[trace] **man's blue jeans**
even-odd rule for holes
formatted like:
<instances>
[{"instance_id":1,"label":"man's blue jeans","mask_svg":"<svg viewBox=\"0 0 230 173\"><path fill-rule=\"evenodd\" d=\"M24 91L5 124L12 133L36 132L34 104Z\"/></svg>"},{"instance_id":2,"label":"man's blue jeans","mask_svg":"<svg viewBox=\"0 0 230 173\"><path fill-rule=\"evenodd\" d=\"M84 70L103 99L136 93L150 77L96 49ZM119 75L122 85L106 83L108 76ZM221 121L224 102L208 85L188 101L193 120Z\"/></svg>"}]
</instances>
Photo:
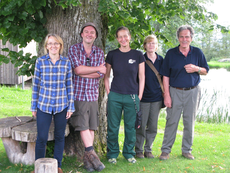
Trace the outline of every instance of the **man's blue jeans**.
<instances>
[{"instance_id":1,"label":"man's blue jeans","mask_svg":"<svg viewBox=\"0 0 230 173\"><path fill-rule=\"evenodd\" d=\"M54 134L55 139L54 154L54 158L57 159L58 163L58 167L61 167L61 162L63 157L63 153L65 140L65 130L67 121L66 116L67 112L67 108L65 108L62 112L55 114L55 115L43 112L39 109L37 109L37 137L35 151L35 160L36 160L40 158L44 158L45 157L46 143L47 143L49 130L52 119L53 116L54 118L54 127L55 125Z\"/></svg>"}]
</instances>

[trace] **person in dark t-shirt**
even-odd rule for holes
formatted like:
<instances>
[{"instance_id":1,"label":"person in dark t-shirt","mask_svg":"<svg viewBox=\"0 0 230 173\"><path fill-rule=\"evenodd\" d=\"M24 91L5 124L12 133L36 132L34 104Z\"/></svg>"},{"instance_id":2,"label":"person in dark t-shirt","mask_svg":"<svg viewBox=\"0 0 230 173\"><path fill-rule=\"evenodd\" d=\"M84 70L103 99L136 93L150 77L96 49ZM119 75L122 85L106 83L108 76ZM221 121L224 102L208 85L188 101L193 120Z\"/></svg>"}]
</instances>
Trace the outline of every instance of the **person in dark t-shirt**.
<instances>
[{"instance_id":1,"label":"person in dark t-shirt","mask_svg":"<svg viewBox=\"0 0 230 173\"><path fill-rule=\"evenodd\" d=\"M124 113L125 139L124 143L123 152L123 156L131 163L135 163L136 161L134 157L135 153L134 148L136 140L136 132L135 127L136 113L134 101L135 99L136 106L139 111L139 103L142 97L143 92L144 88L145 78L145 70L144 63L145 59L142 53L139 51L131 49L129 44L131 37L130 33L127 27L123 27L118 28L116 32L116 37L121 47L109 52L106 59L106 73L104 79L105 86L108 97L108 115L107 120L108 124L107 131L107 158L110 163L116 163L116 158L118 157L119 153L118 135L119 131L120 123L122 115L122 110ZM111 68L113 71L113 79L110 89L109 82Z\"/></svg>"}]
</instances>

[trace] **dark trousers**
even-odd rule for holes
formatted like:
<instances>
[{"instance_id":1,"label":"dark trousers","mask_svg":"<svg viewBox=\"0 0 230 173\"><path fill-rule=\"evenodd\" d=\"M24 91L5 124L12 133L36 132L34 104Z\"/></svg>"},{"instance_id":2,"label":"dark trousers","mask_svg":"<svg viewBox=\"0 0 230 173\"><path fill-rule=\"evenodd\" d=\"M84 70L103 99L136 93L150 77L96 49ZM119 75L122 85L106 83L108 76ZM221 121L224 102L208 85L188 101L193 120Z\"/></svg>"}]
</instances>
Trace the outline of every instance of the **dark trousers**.
<instances>
[{"instance_id":1,"label":"dark trousers","mask_svg":"<svg viewBox=\"0 0 230 173\"><path fill-rule=\"evenodd\" d=\"M66 116L67 112L67 108L62 111L62 112L55 114L55 115L43 112L39 109L37 109L37 137L35 151L35 160L36 160L40 158L44 158L45 157L46 143L47 143L49 130L52 119L53 116L54 118L54 127L55 125L54 132L55 141L54 152L54 158L57 159L58 163L58 167L61 167L61 162L63 157L63 153L65 140L65 130L67 121Z\"/></svg>"}]
</instances>

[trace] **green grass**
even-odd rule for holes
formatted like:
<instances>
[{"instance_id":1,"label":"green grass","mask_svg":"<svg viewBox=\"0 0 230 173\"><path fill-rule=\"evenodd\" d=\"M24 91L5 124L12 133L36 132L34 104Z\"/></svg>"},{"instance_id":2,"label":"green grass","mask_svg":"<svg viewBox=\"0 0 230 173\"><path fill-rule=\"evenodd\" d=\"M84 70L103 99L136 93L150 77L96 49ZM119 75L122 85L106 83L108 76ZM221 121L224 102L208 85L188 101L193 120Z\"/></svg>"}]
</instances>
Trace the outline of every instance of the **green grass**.
<instances>
[{"instance_id":1,"label":"green grass","mask_svg":"<svg viewBox=\"0 0 230 173\"><path fill-rule=\"evenodd\" d=\"M209 67L212 68L218 68L216 69L221 68L227 68L225 69L230 70L230 62L221 62L215 61L211 61L209 62L208 63Z\"/></svg>"},{"instance_id":2,"label":"green grass","mask_svg":"<svg viewBox=\"0 0 230 173\"><path fill-rule=\"evenodd\" d=\"M32 116L31 112L30 111L31 95L32 91L31 89L25 90L23 90L20 88L2 86L1 88L0 86L0 118L3 118L13 116Z\"/></svg>"},{"instance_id":3,"label":"green grass","mask_svg":"<svg viewBox=\"0 0 230 173\"><path fill-rule=\"evenodd\" d=\"M187 160L181 156L181 148L183 125L181 120L179 124L177 136L169 160L163 161L159 160L159 156L161 153L161 147L163 139L165 123L165 119L164 110L162 110L158 123L158 133L153 145L153 151L154 159L137 159L137 163L133 164L128 163L121 154L121 152L117 160L117 164L113 165L107 162L106 155L101 156L101 161L105 164L106 168L101 173L138 173L142 172L157 173L175 173L182 172L187 173L226 172L230 172L230 157L229 159L230 151L230 128L229 124L222 123L218 124L208 123L202 123L196 122L195 129L195 133L192 153L195 157L195 160ZM31 116L29 109L30 108L31 90L24 90L6 87L0 87L0 118L8 116L16 116L14 115L22 116L26 115ZM0 139L0 173L28 173L34 169L34 167L20 164L13 164L9 162L3 145ZM80 173L78 172L86 173L81 162L78 162L76 157L72 157L64 156L62 167L65 173ZM119 136L120 152L122 149L124 138L124 133L121 129ZM7 106L11 108L2 110L2 106Z\"/></svg>"}]
</instances>

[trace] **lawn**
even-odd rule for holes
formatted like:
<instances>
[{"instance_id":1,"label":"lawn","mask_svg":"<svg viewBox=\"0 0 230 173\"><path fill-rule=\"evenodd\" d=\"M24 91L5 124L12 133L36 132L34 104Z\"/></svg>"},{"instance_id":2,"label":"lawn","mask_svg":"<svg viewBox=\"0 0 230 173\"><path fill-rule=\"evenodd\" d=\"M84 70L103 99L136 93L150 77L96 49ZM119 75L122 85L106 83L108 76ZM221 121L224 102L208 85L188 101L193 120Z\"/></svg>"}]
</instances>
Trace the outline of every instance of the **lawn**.
<instances>
[{"instance_id":1,"label":"lawn","mask_svg":"<svg viewBox=\"0 0 230 173\"><path fill-rule=\"evenodd\" d=\"M105 155L101 156L102 161L106 167L101 173L137 173L142 172L161 173L175 173L182 172L186 173L193 172L191 173L220 172L230 172L230 157L229 159L230 151L230 128L229 124L216 124L200 123L196 122L195 129L195 133L192 153L195 157L195 160L187 160L181 156L181 146L183 126L182 121L180 121L176 140L171 152L169 160L163 161L159 160L159 156L161 153L160 149L162 144L165 124L166 121L164 117L164 110L163 110L158 122L158 133L153 145L153 151L154 159L137 159L137 163L133 164L128 163L120 153L116 165L110 164L107 160ZM31 89L25 90L18 88L1 86L0 89L0 119L9 116L24 116L26 115L31 116L30 110ZM29 172L33 170L33 166L28 166L20 164L13 164L9 162L3 145L0 139L0 173L16 173ZM64 156L62 169L63 168L64 173L82 173L86 172L83 168L82 163L78 162L76 157L72 157ZM124 139L124 133L121 129L119 136L120 149L122 152L122 146Z\"/></svg>"},{"instance_id":2,"label":"lawn","mask_svg":"<svg viewBox=\"0 0 230 173\"><path fill-rule=\"evenodd\" d=\"M225 69L230 70L230 62L221 62L215 61L212 61L208 62L209 67L212 68L227 68Z\"/></svg>"}]
</instances>

